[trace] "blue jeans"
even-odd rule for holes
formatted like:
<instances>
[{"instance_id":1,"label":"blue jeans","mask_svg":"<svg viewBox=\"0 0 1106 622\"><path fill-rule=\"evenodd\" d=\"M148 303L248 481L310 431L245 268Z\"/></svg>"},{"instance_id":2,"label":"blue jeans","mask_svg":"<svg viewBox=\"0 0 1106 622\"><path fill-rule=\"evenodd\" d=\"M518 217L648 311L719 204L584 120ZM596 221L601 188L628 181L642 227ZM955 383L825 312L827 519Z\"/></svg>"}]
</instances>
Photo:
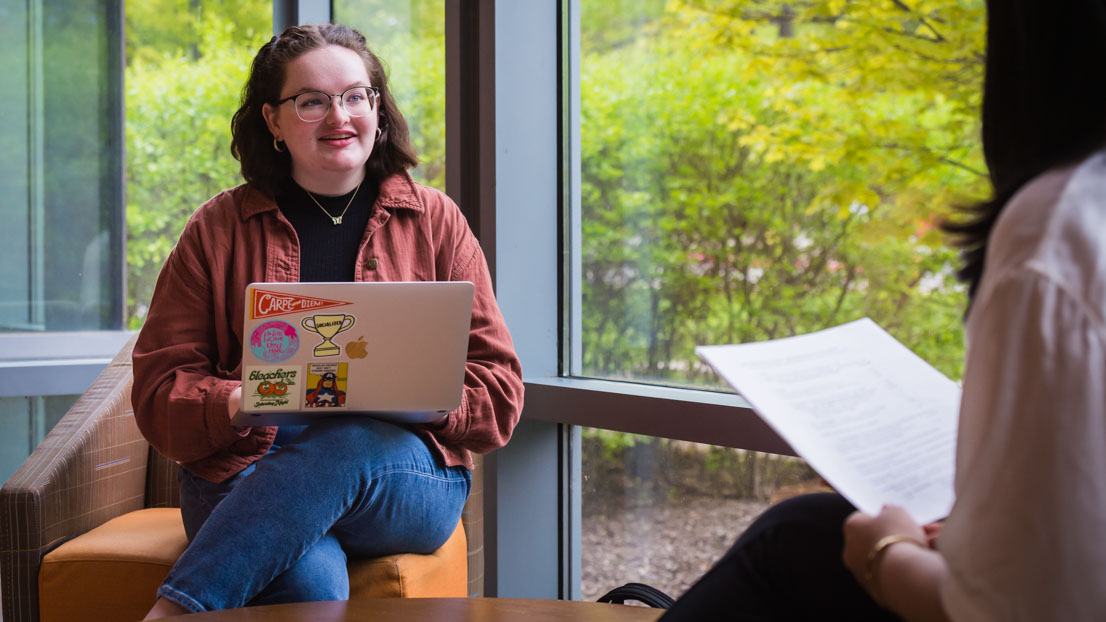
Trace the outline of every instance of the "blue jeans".
<instances>
[{"instance_id":1,"label":"blue jeans","mask_svg":"<svg viewBox=\"0 0 1106 622\"><path fill-rule=\"evenodd\" d=\"M470 489L471 475L465 467L442 467L421 438L406 428L365 417L340 417L307 427L281 428L271 453L223 483L211 483L180 469L182 515L190 544L157 592L193 612L266 604L349 599L349 586L345 560L402 553L429 553L440 547L454 531Z\"/></svg>"}]
</instances>

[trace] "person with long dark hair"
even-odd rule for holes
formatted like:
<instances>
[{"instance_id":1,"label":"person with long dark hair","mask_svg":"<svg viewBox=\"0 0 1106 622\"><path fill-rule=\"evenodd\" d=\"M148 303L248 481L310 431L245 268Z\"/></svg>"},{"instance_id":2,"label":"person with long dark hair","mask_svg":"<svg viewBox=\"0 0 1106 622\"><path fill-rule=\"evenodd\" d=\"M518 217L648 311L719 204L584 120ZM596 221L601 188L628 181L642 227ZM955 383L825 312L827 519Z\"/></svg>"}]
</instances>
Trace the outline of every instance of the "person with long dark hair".
<instances>
[{"instance_id":1,"label":"person with long dark hair","mask_svg":"<svg viewBox=\"0 0 1106 622\"><path fill-rule=\"evenodd\" d=\"M471 485L472 452L485 453L506 444L519 417L523 393L520 364L496 302L484 254L457 206L442 193L414 182L406 170L417 163L404 119L393 100L383 68L360 33L343 25L292 26L263 46L254 59L232 127L232 151L240 161L245 183L217 195L195 211L164 265L133 357L135 418L144 435L159 452L178 462L182 516L190 544L161 586L148 618L257 604L346 599L349 593L346 559L435 551L456 528ZM461 406L429 425L399 425L367 417L338 417L308 426L237 427L230 424L242 401L242 353L245 286L253 282L332 281L426 281L471 281L475 288Z\"/></svg>"},{"instance_id":2,"label":"person with long dark hair","mask_svg":"<svg viewBox=\"0 0 1106 622\"><path fill-rule=\"evenodd\" d=\"M747 530L722 560L674 604L662 620L978 620L1077 621L1106 619L1106 548L1101 544L1106 528L1106 80L1106 0L989 0L982 140L994 198L969 210L962 220L944 225L963 251L962 277L969 284L968 341L956 456L955 503L944 523L920 526L900 507L887 506L876 516L859 513L837 494L801 496L772 507Z\"/></svg>"}]
</instances>

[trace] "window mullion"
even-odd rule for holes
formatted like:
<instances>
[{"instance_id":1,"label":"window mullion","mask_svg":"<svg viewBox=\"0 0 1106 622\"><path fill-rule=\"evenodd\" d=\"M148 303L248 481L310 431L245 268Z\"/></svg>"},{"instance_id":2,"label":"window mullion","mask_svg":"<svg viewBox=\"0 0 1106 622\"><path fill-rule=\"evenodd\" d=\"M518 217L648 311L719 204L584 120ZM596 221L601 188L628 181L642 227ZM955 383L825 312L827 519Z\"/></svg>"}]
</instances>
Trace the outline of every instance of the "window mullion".
<instances>
[{"instance_id":1,"label":"window mullion","mask_svg":"<svg viewBox=\"0 0 1106 622\"><path fill-rule=\"evenodd\" d=\"M332 21L332 8L330 0L273 0L273 31L275 36L291 25L328 23Z\"/></svg>"}]
</instances>

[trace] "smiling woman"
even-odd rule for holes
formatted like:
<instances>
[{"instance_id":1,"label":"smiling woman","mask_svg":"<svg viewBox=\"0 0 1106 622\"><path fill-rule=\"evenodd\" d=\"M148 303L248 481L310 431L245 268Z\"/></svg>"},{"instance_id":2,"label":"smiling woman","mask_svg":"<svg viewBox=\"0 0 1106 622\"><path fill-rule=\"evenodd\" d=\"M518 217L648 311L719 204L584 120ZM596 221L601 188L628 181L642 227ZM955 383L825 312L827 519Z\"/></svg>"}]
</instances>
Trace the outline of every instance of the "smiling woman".
<instances>
[{"instance_id":1,"label":"smiling woman","mask_svg":"<svg viewBox=\"0 0 1106 622\"><path fill-rule=\"evenodd\" d=\"M284 143L292 160L292 177L301 187L310 192L330 196L345 195L361 183L365 175L364 164L371 154L378 134L379 122L374 99L368 95L371 84L365 64L355 51L335 45L330 45L304 54L287 65L284 92L290 94L282 97L276 106L264 103L263 114L276 143ZM333 98L337 98L340 105L332 105Z\"/></svg>"},{"instance_id":2,"label":"smiling woman","mask_svg":"<svg viewBox=\"0 0 1106 622\"><path fill-rule=\"evenodd\" d=\"M233 119L232 152L239 158L246 183L218 195L196 210L163 268L134 355L133 404L140 429L160 452L181 464L181 507L190 545L158 591L160 598L148 617L259 604L349 598L346 558L433 552L452 534L469 491L473 451L484 453L505 444L518 420L522 398L521 369L492 291L486 260L458 207L442 193L413 182L407 170L418 162L408 140L406 123L393 102L381 64L360 33L343 25L292 26L263 46L253 62L240 107ZM254 282L467 280L475 285L462 405L433 423L403 427L365 417L337 417L306 427L236 427L230 424L241 403L243 323L246 286ZM341 406L345 398L344 362L335 361L337 371L307 369L307 408ZM297 329L274 319L257 343L263 353L285 356ZM328 338L352 323L352 315L316 316L302 327ZM282 376L258 387L279 401L289 385Z\"/></svg>"}]
</instances>

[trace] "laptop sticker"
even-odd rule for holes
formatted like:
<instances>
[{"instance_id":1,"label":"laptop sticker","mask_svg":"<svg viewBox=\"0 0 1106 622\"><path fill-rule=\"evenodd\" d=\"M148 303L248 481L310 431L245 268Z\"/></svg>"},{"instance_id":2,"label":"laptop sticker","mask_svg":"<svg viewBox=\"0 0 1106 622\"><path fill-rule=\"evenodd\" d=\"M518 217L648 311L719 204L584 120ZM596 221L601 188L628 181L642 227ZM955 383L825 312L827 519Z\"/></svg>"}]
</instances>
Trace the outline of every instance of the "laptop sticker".
<instances>
[{"instance_id":1,"label":"laptop sticker","mask_svg":"<svg viewBox=\"0 0 1106 622\"><path fill-rule=\"evenodd\" d=\"M340 301L297 294L289 294L258 289L253 289L251 296L250 319L262 319L267 317L314 311L331 307L342 306L351 304L350 302Z\"/></svg>"},{"instance_id":2,"label":"laptop sticker","mask_svg":"<svg viewBox=\"0 0 1106 622\"><path fill-rule=\"evenodd\" d=\"M315 346L312 354L316 357L338 356L341 352L341 348L332 341L336 335L352 328L356 321L354 315L344 314L319 314L303 318L301 324L304 329L317 334L322 338L322 342Z\"/></svg>"},{"instance_id":3,"label":"laptop sticker","mask_svg":"<svg viewBox=\"0 0 1106 622\"><path fill-rule=\"evenodd\" d=\"M250 406L254 409L281 411L296 410L302 395L301 373L302 369L298 366L285 367L277 366L246 366L243 384L243 399L249 401Z\"/></svg>"},{"instance_id":4,"label":"laptop sticker","mask_svg":"<svg viewBox=\"0 0 1106 622\"><path fill-rule=\"evenodd\" d=\"M347 375L348 363L342 362L330 362L328 363L316 363L307 365L307 389L304 403L306 408L344 408L346 403Z\"/></svg>"},{"instance_id":5,"label":"laptop sticker","mask_svg":"<svg viewBox=\"0 0 1106 622\"><path fill-rule=\"evenodd\" d=\"M363 359L367 357L367 342L364 341L364 335L358 337L356 341L350 342L346 345L347 356L351 359Z\"/></svg>"},{"instance_id":6,"label":"laptop sticker","mask_svg":"<svg viewBox=\"0 0 1106 622\"><path fill-rule=\"evenodd\" d=\"M300 341L296 328L287 322L275 320L263 323L254 329L250 337L250 349L254 356L259 360L266 363L279 363L289 360L298 350Z\"/></svg>"}]
</instances>

